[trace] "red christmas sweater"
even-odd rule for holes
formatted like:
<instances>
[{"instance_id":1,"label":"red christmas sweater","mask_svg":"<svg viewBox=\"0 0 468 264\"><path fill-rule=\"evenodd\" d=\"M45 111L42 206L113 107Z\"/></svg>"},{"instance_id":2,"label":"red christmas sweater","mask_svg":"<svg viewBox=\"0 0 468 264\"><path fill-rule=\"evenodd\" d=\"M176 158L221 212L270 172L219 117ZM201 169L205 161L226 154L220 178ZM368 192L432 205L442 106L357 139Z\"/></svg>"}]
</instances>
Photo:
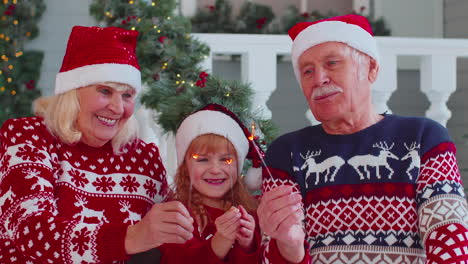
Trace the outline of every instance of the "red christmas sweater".
<instances>
[{"instance_id":1,"label":"red christmas sweater","mask_svg":"<svg viewBox=\"0 0 468 264\"><path fill-rule=\"evenodd\" d=\"M127 226L138 222L153 204L164 200L167 194L166 173L161 161L157 147L139 140L131 146L127 146L123 154L115 155L112 150L111 145L107 144L100 148L93 148L83 144L69 145L63 144L49 133L40 117L10 119L4 123L0 132L0 263L122 263L130 257L125 253L124 242Z\"/></svg>"},{"instance_id":2,"label":"red christmas sweater","mask_svg":"<svg viewBox=\"0 0 468 264\"><path fill-rule=\"evenodd\" d=\"M305 214L305 229L311 263L317 264L348 263L396 263L400 264L427 263L468 263L468 208L455 155L456 150L448 135L447 130L439 124L426 118L413 118L390 115L385 115L383 120L368 128L350 135L331 135L326 133L320 125L305 128L280 137L271 144L265 157L270 173L263 171L263 190L268 191L279 185L292 185L302 194ZM263 263L276 263L278 253L275 240L268 240L264 245Z\"/></svg>"},{"instance_id":3,"label":"red christmas sweater","mask_svg":"<svg viewBox=\"0 0 468 264\"><path fill-rule=\"evenodd\" d=\"M258 222L256 217L256 227L254 235L254 241L255 251L247 253L236 242L232 247L224 260L219 259L212 250L211 244L211 240L216 231L214 220L226 212L224 211L213 207L205 206L205 208L209 216L213 221L208 224L201 234L196 223L194 223L194 229L193 238L184 244L165 244L158 248L161 250L161 264L174 264L199 263L221 264L226 263L257 264L261 263L261 252L260 247L261 237Z\"/></svg>"}]
</instances>

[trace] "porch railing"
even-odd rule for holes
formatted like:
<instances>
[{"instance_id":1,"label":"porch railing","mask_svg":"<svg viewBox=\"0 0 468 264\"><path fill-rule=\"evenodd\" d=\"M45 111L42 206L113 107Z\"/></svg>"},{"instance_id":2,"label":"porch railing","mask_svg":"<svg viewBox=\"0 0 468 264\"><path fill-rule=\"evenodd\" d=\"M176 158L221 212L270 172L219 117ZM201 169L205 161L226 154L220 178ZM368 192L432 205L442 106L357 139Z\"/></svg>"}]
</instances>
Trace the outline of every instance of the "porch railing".
<instances>
[{"instance_id":1,"label":"porch railing","mask_svg":"<svg viewBox=\"0 0 468 264\"><path fill-rule=\"evenodd\" d=\"M399 38L395 37L376 37L380 54L380 72L377 80L373 85L373 102L377 112L383 112L389 108L387 104L391 96L397 90L397 57L402 56L419 57L419 64L414 66L420 71L420 89L427 97L430 103L429 109L425 112L426 116L439 122L445 126L452 115L447 106L447 102L450 96L456 89L456 58L461 57L468 57L468 40L460 39ZM291 41L287 35L224 34L193 34L193 36L203 42L207 43L211 50L211 54L204 62L203 67L210 72L212 68L213 54L236 54L241 55L241 80L251 84L255 91L253 102L263 110L262 114L267 118L271 118L271 113L266 104L269 98L277 87L276 78L271 77L277 75L277 55L290 55ZM158 143L163 156L166 160L169 173L174 173L171 163L175 163L174 143L172 135L164 135L158 126L149 120L153 114L144 109L138 112L139 118L147 121L142 128L143 136L146 140ZM307 116L313 124L314 119L308 110Z\"/></svg>"}]
</instances>

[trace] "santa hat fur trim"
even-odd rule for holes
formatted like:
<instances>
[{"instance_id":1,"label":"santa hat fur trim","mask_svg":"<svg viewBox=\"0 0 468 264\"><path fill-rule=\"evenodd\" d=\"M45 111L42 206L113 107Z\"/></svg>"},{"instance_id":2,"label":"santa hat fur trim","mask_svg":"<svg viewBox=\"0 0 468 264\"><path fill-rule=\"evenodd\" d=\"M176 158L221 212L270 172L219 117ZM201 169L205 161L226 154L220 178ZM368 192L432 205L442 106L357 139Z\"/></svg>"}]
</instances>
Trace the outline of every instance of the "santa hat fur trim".
<instances>
[{"instance_id":1,"label":"santa hat fur trim","mask_svg":"<svg viewBox=\"0 0 468 264\"><path fill-rule=\"evenodd\" d=\"M140 71L134 67L126 64L104 63L106 64L97 64L85 66L57 74L56 81L55 94L59 94L77 88L99 83L110 82L123 83L131 86L138 92L141 88L141 78Z\"/></svg>"},{"instance_id":2,"label":"santa hat fur trim","mask_svg":"<svg viewBox=\"0 0 468 264\"><path fill-rule=\"evenodd\" d=\"M301 22L292 27L288 32L293 41L291 55L292 62L296 78L300 82L300 75L298 61L303 52L316 45L327 42L342 42L368 55L379 62L379 57L377 44L368 21L365 17L358 15L347 15L311 22Z\"/></svg>"}]
</instances>

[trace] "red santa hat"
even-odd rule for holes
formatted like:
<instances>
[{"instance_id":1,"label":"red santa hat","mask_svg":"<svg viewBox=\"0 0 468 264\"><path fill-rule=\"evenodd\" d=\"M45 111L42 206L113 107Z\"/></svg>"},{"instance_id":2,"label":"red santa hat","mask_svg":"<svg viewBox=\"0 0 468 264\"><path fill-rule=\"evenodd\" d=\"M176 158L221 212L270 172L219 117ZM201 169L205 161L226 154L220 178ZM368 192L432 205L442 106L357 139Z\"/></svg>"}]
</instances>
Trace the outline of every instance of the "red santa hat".
<instances>
[{"instance_id":1,"label":"red santa hat","mask_svg":"<svg viewBox=\"0 0 468 264\"><path fill-rule=\"evenodd\" d=\"M224 106L216 104L208 104L208 105L186 117L178 128L176 135L176 145L177 161L178 167L183 161L187 150L193 140L198 137L205 134L214 134L222 136L228 139L232 144L236 151L238 162L238 172L241 173L245 158L252 160L252 168L249 168L247 174L243 179L249 189L254 190L259 189L262 181L261 176L261 157L258 155L264 155L258 144L247 129L236 115Z\"/></svg>"},{"instance_id":2,"label":"red santa hat","mask_svg":"<svg viewBox=\"0 0 468 264\"><path fill-rule=\"evenodd\" d=\"M367 19L361 15L350 14L349 15L339 16L312 22L301 22L292 27L288 32L289 35L293 41L291 54L292 62L296 78L300 83L300 75L298 67L298 61L303 52L316 45L327 42L342 42L368 55L379 62L379 58L376 41L373 35L372 29Z\"/></svg>"},{"instance_id":3,"label":"red santa hat","mask_svg":"<svg viewBox=\"0 0 468 264\"><path fill-rule=\"evenodd\" d=\"M60 94L81 87L104 82L114 82L127 84L134 88L137 92L141 89L141 81L140 68L136 56L136 45L138 32L133 30L126 30L121 28L113 27L102 28L96 27L92 27L74 26L69 38L61 69L56 77L55 90L55 94Z\"/></svg>"}]
</instances>

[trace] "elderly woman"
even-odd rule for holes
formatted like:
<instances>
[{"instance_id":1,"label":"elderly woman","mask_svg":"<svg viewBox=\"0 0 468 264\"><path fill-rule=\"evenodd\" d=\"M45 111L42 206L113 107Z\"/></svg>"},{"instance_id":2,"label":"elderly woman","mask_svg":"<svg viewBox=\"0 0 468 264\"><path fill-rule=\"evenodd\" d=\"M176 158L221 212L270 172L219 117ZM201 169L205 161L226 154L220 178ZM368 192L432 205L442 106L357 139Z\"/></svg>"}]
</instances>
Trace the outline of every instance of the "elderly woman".
<instances>
[{"instance_id":1,"label":"elderly woman","mask_svg":"<svg viewBox=\"0 0 468 264\"><path fill-rule=\"evenodd\" d=\"M141 78L135 51L138 32L115 28L82 27L76 25L71 33L61 69L56 78L55 95L38 99L35 103L36 116L9 120L4 123L0 132L0 263L108 263L126 261L130 255L156 247L164 243L182 243L191 238L193 220L184 206L176 201L164 203L168 193L165 170L156 146L138 139L136 122L133 116L135 98L141 87Z\"/></svg>"}]
</instances>

